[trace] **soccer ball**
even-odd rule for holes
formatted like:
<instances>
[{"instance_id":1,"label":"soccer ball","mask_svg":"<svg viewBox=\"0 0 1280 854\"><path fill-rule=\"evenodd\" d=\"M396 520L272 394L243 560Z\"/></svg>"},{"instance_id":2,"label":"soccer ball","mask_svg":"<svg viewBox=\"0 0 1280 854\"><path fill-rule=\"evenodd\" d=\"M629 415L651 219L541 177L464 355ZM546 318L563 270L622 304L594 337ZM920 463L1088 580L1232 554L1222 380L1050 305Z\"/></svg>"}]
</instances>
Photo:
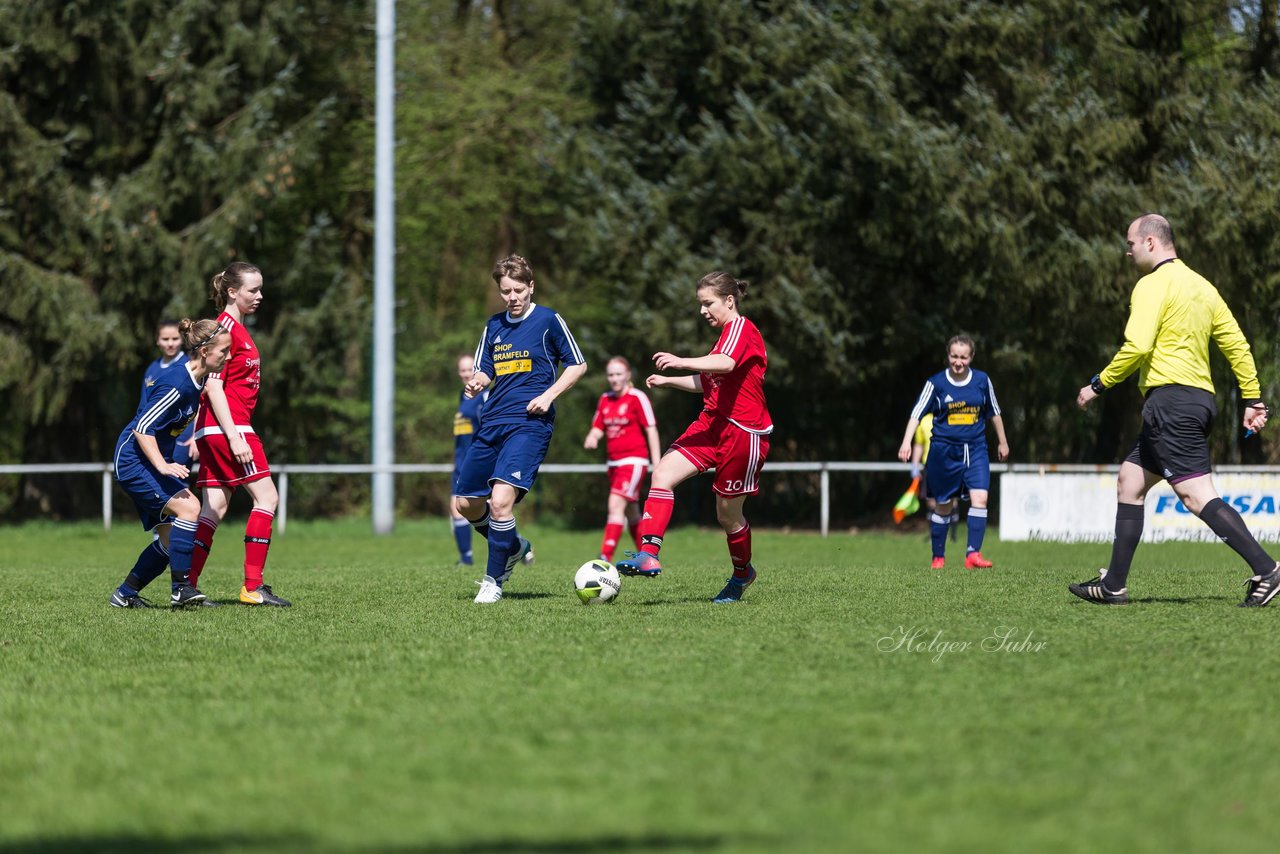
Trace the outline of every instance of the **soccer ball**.
<instances>
[{"instance_id":1,"label":"soccer ball","mask_svg":"<svg viewBox=\"0 0 1280 854\"><path fill-rule=\"evenodd\" d=\"M576 572L574 581L576 592L583 605L590 605L604 603L614 600L620 591L621 582L618 571L608 562L602 559L595 559L582 565Z\"/></svg>"}]
</instances>

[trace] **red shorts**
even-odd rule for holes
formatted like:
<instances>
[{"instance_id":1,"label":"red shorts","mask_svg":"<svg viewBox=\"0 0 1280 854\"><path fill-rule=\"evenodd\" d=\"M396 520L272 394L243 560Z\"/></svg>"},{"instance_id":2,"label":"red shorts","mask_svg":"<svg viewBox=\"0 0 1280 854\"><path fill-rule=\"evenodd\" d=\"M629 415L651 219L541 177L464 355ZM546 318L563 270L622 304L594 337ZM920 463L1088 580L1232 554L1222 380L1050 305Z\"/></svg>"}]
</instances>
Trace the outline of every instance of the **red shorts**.
<instances>
[{"instance_id":1,"label":"red shorts","mask_svg":"<svg viewBox=\"0 0 1280 854\"><path fill-rule=\"evenodd\" d=\"M269 477L271 473L260 439L255 433L242 433L243 437L249 445L253 455L252 463L241 464L232 456L227 438L221 432L197 437L197 446L199 453L199 471L196 484L197 488L214 487L234 487Z\"/></svg>"},{"instance_id":2,"label":"red shorts","mask_svg":"<svg viewBox=\"0 0 1280 854\"><path fill-rule=\"evenodd\" d=\"M617 465L612 465L608 468L610 483L610 492L624 498L629 502L639 502L641 487L648 470L648 464L624 463Z\"/></svg>"},{"instance_id":3,"label":"red shorts","mask_svg":"<svg viewBox=\"0 0 1280 854\"><path fill-rule=\"evenodd\" d=\"M769 435L750 432L720 417L714 417L705 412L672 444L671 449L680 453L702 472L716 468L713 491L723 496L752 495L758 493L758 477L769 449Z\"/></svg>"}]
</instances>

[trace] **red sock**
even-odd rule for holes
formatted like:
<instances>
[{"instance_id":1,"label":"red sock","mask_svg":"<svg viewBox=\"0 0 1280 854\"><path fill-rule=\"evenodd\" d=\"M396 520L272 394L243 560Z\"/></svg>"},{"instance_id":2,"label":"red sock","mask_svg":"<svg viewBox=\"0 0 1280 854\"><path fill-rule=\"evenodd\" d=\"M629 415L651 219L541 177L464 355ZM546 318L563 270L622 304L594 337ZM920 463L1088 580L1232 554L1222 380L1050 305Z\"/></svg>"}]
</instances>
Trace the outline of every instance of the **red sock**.
<instances>
[{"instance_id":1,"label":"red sock","mask_svg":"<svg viewBox=\"0 0 1280 854\"><path fill-rule=\"evenodd\" d=\"M197 586L197 582L209 555L213 538L218 526L218 522L202 516L199 518L197 530L195 534L191 568L189 578L190 586Z\"/></svg>"},{"instance_id":2,"label":"red sock","mask_svg":"<svg viewBox=\"0 0 1280 854\"><path fill-rule=\"evenodd\" d=\"M749 524L745 524L742 528L735 532L726 534L727 543L733 567L733 577L741 579L748 578L752 552L751 531Z\"/></svg>"},{"instance_id":3,"label":"red sock","mask_svg":"<svg viewBox=\"0 0 1280 854\"><path fill-rule=\"evenodd\" d=\"M661 548L663 537L670 521L674 505L674 496L672 491L668 489L651 488L646 499L643 516L639 525L639 533L641 541L640 551L657 556Z\"/></svg>"},{"instance_id":4,"label":"red sock","mask_svg":"<svg viewBox=\"0 0 1280 854\"><path fill-rule=\"evenodd\" d=\"M271 530L274 513L260 508L255 508L250 512L245 531L245 555L244 572L246 590L254 591L263 585L263 571L271 539Z\"/></svg>"},{"instance_id":5,"label":"red sock","mask_svg":"<svg viewBox=\"0 0 1280 854\"><path fill-rule=\"evenodd\" d=\"M601 548L601 556L608 561L612 561L617 545L622 533L623 526L622 522L607 521Z\"/></svg>"}]
</instances>

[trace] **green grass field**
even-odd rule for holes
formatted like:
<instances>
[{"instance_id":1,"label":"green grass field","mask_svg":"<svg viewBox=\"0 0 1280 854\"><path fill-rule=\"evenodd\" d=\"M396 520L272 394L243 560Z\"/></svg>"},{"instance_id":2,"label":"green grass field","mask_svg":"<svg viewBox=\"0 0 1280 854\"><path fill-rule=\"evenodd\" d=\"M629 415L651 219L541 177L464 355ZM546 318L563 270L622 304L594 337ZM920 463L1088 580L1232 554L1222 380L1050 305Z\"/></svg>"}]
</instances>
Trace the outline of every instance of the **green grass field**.
<instances>
[{"instance_id":1,"label":"green grass field","mask_svg":"<svg viewBox=\"0 0 1280 854\"><path fill-rule=\"evenodd\" d=\"M121 611L105 603L147 538L134 526L30 525L0 532L0 852L241 850L511 852L646 850L1269 851L1280 772L1267 739L1276 718L1272 664L1280 609L1242 610L1244 564L1219 544L1144 545L1130 577L1134 605L1106 609L1075 600L1064 588L1106 562L1107 545L987 544L996 570L930 572L924 535L754 534L759 581L738 606L708 603L727 573L722 534L684 529L669 535L661 579L626 579L616 604L584 609L570 590L573 570L598 547L598 533L529 529L539 563L517 572L497 606L474 606L476 570L457 568L446 521L402 523L392 538L373 538L366 522L294 523L273 545L266 578L295 608ZM240 520L224 524L201 588L227 601L239 590Z\"/></svg>"}]
</instances>

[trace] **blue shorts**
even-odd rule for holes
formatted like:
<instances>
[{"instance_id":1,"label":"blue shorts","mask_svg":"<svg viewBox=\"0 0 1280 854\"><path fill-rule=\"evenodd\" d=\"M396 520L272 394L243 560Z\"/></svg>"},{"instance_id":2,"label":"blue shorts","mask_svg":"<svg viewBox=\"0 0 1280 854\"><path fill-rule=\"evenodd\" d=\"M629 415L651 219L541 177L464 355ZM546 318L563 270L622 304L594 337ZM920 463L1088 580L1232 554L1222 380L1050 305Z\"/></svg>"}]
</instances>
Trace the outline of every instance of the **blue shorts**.
<instances>
[{"instance_id":1,"label":"blue shorts","mask_svg":"<svg viewBox=\"0 0 1280 854\"><path fill-rule=\"evenodd\" d=\"M482 425L476 434L461 465L454 472L453 495L468 497L481 497L491 495L493 482L504 482L517 489L516 501L520 501L532 486L549 447L553 429L552 422L531 419L517 424Z\"/></svg>"},{"instance_id":2,"label":"blue shorts","mask_svg":"<svg viewBox=\"0 0 1280 854\"><path fill-rule=\"evenodd\" d=\"M127 450L116 454L115 476L126 493L134 501L144 530L152 530L161 524L170 522L175 516L165 512L165 507L174 496L189 489L188 484L183 480L159 473L149 463Z\"/></svg>"},{"instance_id":3,"label":"blue shorts","mask_svg":"<svg viewBox=\"0 0 1280 854\"><path fill-rule=\"evenodd\" d=\"M945 443L935 440L931 445L926 471L928 492L939 504L949 502L963 491L988 490L990 485L990 465L986 443L955 444Z\"/></svg>"}]
</instances>

